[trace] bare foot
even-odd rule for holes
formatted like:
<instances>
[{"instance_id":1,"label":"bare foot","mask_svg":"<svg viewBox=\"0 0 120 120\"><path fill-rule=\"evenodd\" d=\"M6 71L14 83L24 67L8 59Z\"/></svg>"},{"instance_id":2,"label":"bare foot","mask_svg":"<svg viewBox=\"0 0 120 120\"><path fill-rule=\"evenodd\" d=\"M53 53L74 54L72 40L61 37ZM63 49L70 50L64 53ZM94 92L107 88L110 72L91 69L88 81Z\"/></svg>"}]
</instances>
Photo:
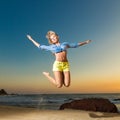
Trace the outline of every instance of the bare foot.
<instances>
[{"instance_id":1,"label":"bare foot","mask_svg":"<svg viewBox=\"0 0 120 120\"><path fill-rule=\"evenodd\" d=\"M49 72L44 72L42 73L46 76L49 76Z\"/></svg>"}]
</instances>

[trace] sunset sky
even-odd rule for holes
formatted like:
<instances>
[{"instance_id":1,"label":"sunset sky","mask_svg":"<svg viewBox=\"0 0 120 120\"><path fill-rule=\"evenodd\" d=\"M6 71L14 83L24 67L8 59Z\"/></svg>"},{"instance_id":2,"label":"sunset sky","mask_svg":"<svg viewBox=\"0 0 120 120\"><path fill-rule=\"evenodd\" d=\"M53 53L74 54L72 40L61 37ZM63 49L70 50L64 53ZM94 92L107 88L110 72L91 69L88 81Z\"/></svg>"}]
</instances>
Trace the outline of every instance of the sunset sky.
<instances>
[{"instance_id":1,"label":"sunset sky","mask_svg":"<svg viewBox=\"0 0 120 120\"><path fill-rule=\"evenodd\" d=\"M6 90L10 92L17 93L107 93L116 92L120 93L120 0L0 0L0 89L4 88ZM39 43L49 45L47 40L45 37L48 30L56 31L60 37L60 42L68 41L69 42L80 42L91 38L92 42L88 45L82 46L78 48L72 49L68 49L68 58L70 63L71 73L71 85L68 89L64 87L59 89L55 87L43 76L42 71L48 71L52 76L52 65L54 61L54 57L51 52L38 50L27 38L26 35L29 34Z\"/></svg>"}]
</instances>

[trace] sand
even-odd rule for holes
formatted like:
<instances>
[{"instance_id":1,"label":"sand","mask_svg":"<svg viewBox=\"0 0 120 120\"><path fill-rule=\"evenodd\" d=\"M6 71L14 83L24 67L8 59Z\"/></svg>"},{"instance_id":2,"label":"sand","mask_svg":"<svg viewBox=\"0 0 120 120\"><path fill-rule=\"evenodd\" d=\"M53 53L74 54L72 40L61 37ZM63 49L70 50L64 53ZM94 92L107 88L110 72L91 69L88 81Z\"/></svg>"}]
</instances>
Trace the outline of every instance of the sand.
<instances>
[{"instance_id":1,"label":"sand","mask_svg":"<svg viewBox=\"0 0 120 120\"><path fill-rule=\"evenodd\" d=\"M0 106L0 120L119 120L120 118L120 113L109 113L93 112L89 111L73 110L43 110L28 108L17 107L5 106Z\"/></svg>"}]
</instances>

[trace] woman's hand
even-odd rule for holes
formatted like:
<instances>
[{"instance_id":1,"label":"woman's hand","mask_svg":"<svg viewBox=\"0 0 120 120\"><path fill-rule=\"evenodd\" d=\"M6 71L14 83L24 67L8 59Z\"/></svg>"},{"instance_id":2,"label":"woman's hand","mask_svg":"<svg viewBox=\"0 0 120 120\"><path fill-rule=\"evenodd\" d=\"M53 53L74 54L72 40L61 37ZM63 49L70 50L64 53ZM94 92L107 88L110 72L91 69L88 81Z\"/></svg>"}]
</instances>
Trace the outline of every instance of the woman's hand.
<instances>
[{"instance_id":1,"label":"woman's hand","mask_svg":"<svg viewBox=\"0 0 120 120\"><path fill-rule=\"evenodd\" d=\"M32 40L32 37L29 35L27 35L27 38L30 40Z\"/></svg>"},{"instance_id":2,"label":"woman's hand","mask_svg":"<svg viewBox=\"0 0 120 120\"><path fill-rule=\"evenodd\" d=\"M87 45L89 43L93 40L86 40L87 41L85 41Z\"/></svg>"}]
</instances>

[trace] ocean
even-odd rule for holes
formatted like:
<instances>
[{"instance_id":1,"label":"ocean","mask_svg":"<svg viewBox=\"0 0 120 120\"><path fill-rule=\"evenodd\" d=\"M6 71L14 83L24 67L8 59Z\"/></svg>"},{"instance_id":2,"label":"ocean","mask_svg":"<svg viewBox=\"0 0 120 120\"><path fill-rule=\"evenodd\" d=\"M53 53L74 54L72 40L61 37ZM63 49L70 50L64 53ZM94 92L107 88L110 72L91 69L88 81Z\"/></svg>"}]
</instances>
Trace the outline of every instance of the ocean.
<instances>
[{"instance_id":1,"label":"ocean","mask_svg":"<svg viewBox=\"0 0 120 120\"><path fill-rule=\"evenodd\" d=\"M104 98L108 99L117 106L119 113L120 111L120 94L116 93L117 94L113 93L115 94L111 93L113 94L30 94L14 95L8 95L0 96L0 105L6 105L15 106L31 108L41 109L45 109L58 110L61 104L62 105L63 103L70 102L73 100L76 100L86 98Z\"/></svg>"}]
</instances>

